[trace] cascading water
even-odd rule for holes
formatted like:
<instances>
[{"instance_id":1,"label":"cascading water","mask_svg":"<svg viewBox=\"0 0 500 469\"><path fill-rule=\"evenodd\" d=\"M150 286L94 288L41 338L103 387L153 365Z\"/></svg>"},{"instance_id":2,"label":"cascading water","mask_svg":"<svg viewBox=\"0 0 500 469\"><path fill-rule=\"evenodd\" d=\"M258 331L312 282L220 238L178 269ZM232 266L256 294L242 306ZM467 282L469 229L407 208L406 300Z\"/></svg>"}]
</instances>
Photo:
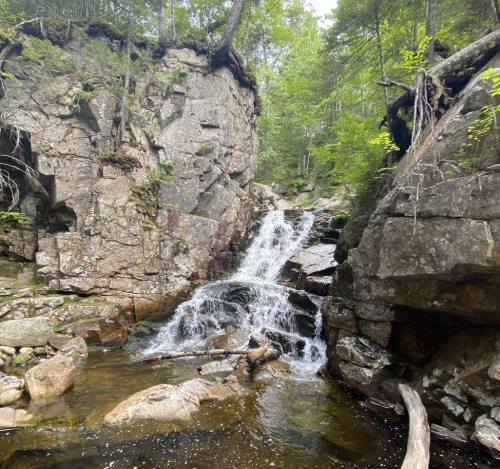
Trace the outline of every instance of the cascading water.
<instances>
[{"instance_id":1,"label":"cascading water","mask_svg":"<svg viewBox=\"0 0 500 469\"><path fill-rule=\"evenodd\" d=\"M250 335L265 332L268 337L286 335L288 342L283 349L284 354L283 359L289 362L293 369L300 370L301 376L315 373L324 360L325 352L325 344L320 340L321 318L319 311L310 320L308 338L299 333L300 325L297 320L297 309L289 302L289 296L295 290L276 284L285 263L300 247L306 238L314 221L314 214L304 213L299 222L294 224L286 219L283 211L271 211L264 218L258 234L251 245L239 269L228 278L207 284L195 290L190 299L179 306L169 323L164 326L152 344L144 353L151 353L196 350L201 350L207 347L207 335L220 334L228 330L244 332L232 334L231 348L237 348L247 346Z\"/></svg>"}]
</instances>

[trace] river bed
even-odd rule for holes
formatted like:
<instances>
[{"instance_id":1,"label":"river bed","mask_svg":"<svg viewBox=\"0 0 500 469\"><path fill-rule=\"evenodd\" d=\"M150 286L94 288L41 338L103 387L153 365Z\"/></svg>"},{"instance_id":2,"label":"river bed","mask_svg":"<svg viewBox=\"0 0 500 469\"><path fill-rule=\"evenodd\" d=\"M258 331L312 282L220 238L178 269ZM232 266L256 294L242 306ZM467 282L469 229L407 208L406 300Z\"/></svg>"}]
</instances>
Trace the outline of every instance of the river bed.
<instances>
[{"instance_id":1,"label":"river bed","mask_svg":"<svg viewBox=\"0 0 500 469\"><path fill-rule=\"evenodd\" d=\"M188 424L149 420L118 427L101 425L102 416L133 393L161 383L176 384L198 376L197 367L208 360L188 359L129 365L138 353L119 350L109 352L93 351L87 360L78 363L75 388L53 405L36 408L32 405L26 408L37 415L38 425L32 428L4 432L0 437L1 465L6 469L71 468L197 468L259 468L268 467L291 468L399 468L404 457L407 429L403 419L388 411L375 412L366 408L361 400L347 392L344 385L314 377L305 380L272 376L256 369L242 378L244 393L238 400L202 404L200 411L192 414L193 420ZM461 457L458 451L433 446L433 467L465 469L477 466Z\"/></svg>"}]
</instances>

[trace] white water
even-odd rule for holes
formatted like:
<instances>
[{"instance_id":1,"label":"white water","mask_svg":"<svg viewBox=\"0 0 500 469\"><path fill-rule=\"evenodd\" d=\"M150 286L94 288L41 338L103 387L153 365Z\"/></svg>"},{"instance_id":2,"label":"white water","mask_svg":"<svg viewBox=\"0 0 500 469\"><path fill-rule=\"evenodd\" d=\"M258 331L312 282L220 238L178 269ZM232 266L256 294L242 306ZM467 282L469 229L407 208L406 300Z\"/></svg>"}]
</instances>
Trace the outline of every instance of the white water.
<instances>
[{"instance_id":1,"label":"white water","mask_svg":"<svg viewBox=\"0 0 500 469\"><path fill-rule=\"evenodd\" d=\"M318 311L315 320L315 338L305 338L296 333L297 326L294 317L296 312L287 299L291 289L278 285L276 282L285 263L300 247L306 238L314 221L314 215L305 212L297 226L286 220L283 211L271 211L264 218L258 234L251 245L239 269L227 279L209 283L195 290L189 299L178 307L170 322L164 326L152 344L144 353L165 353L186 350L201 350L207 347L205 333L207 328L218 333L224 333L226 324L222 324L217 320L220 313L227 310L227 303L222 298L225 286L236 283L242 285L247 293L247 299L244 303L243 308L237 307L241 315L241 334L235 333L231 343L231 348L245 347L251 334L261 332L264 327L283 332L306 343L302 350L292 347L282 358L290 363L295 371L300 372L301 376L314 374L324 361L326 345L319 337L321 330L321 316Z\"/></svg>"}]
</instances>

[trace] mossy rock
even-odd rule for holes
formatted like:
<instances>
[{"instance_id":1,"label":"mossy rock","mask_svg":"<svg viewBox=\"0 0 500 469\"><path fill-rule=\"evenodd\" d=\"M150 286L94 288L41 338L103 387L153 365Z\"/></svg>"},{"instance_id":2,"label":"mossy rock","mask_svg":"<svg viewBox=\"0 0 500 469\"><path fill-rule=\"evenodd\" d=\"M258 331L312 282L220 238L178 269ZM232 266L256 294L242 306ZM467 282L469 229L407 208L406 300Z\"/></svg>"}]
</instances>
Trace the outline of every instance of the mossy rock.
<instances>
[{"instance_id":1,"label":"mossy rock","mask_svg":"<svg viewBox=\"0 0 500 469\"><path fill-rule=\"evenodd\" d=\"M27 364L27 362L31 359L31 355L30 354L22 353L18 355L15 358L13 362L13 366L23 366Z\"/></svg>"},{"instance_id":2,"label":"mossy rock","mask_svg":"<svg viewBox=\"0 0 500 469\"><path fill-rule=\"evenodd\" d=\"M44 347L37 347L33 349L33 354L36 356L40 356L45 354L46 352Z\"/></svg>"}]
</instances>

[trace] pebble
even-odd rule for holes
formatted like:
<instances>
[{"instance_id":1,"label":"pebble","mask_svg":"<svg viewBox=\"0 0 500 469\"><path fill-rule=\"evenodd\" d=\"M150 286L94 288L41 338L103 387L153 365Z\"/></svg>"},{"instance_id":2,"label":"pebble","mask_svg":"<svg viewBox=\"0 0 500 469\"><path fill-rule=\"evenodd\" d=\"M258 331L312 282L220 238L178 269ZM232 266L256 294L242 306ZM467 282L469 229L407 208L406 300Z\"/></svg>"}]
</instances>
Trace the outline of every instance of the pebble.
<instances>
[{"instance_id":1,"label":"pebble","mask_svg":"<svg viewBox=\"0 0 500 469\"><path fill-rule=\"evenodd\" d=\"M29 347L22 347L19 352L21 354L27 354L31 355L33 352L33 348Z\"/></svg>"},{"instance_id":2,"label":"pebble","mask_svg":"<svg viewBox=\"0 0 500 469\"><path fill-rule=\"evenodd\" d=\"M4 346L0 346L0 352L6 355L11 356L15 355L16 351L14 347Z\"/></svg>"}]
</instances>

